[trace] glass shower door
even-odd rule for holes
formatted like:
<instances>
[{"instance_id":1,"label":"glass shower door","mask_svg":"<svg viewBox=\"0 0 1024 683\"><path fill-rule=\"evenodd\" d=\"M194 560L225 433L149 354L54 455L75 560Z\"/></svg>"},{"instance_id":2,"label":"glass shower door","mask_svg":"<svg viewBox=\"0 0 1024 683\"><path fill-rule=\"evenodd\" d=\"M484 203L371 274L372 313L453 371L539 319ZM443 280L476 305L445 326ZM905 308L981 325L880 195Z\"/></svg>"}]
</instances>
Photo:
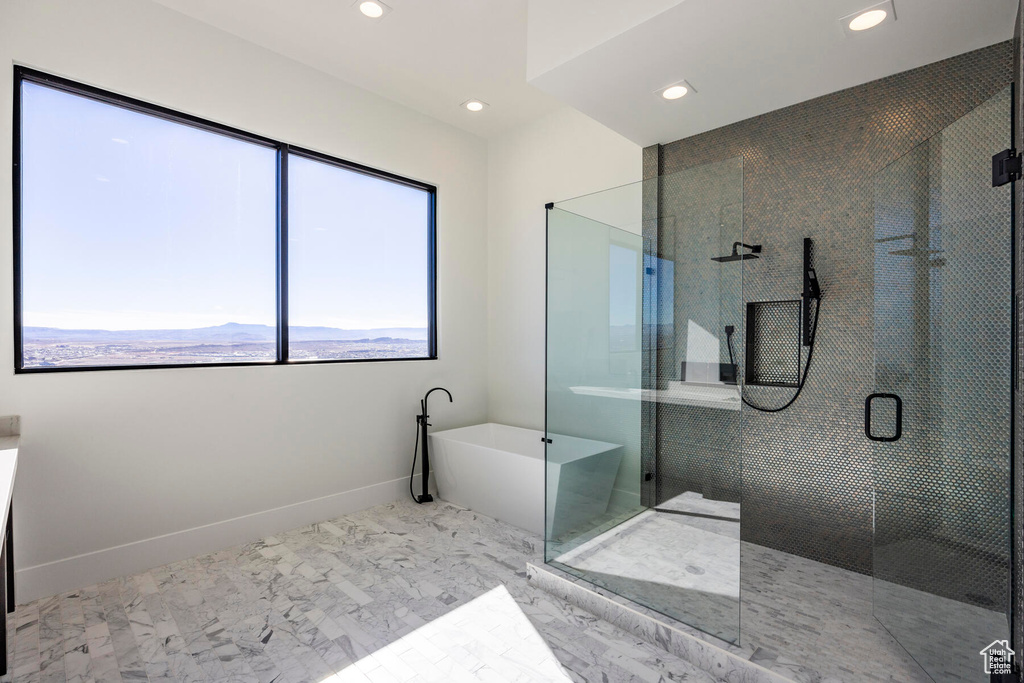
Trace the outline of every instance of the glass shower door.
<instances>
[{"instance_id":1,"label":"glass shower door","mask_svg":"<svg viewBox=\"0 0 1024 683\"><path fill-rule=\"evenodd\" d=\"M874 615L935 681L988 681L981 651L994 642L1008 639L1011 538L1011 502L1012 198L1010 186L991 187L991 155L1011 145L1011 93L1009 87L878 173L874 180L875 214L874 265L874 392L865 402L865 437L872 451L874 472Z\"/></svg>"}]
</instances>

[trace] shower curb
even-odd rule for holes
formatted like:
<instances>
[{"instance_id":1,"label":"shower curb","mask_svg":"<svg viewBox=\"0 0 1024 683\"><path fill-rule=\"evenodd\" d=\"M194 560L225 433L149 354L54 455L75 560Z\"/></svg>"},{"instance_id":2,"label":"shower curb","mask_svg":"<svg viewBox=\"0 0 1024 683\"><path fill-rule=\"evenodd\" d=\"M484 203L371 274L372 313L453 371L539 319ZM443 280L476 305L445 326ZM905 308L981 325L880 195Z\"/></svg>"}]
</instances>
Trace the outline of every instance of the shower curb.
<instances>
[{"instance_id":1,"label":"shower curb","mask_svg":"<svg viewBox=\"0 0 1024 683\"><path fill-rule=\"evenodd\" d=\"M767 657L754 661L764 654L759 650L751 651L714 638L721 646L706 639L714 637L689 631L689 627L652 611L618 597L611 597L596 586L584 585L574 577L557 569L527 563L527 576L530 583L554 596L580 608L676 656L693 664L720 680L730 683L839 683L838 679L822 677L819 673L780 659ZM770 662L770 669L757 661Z\"/></svg>"}]
</instances>

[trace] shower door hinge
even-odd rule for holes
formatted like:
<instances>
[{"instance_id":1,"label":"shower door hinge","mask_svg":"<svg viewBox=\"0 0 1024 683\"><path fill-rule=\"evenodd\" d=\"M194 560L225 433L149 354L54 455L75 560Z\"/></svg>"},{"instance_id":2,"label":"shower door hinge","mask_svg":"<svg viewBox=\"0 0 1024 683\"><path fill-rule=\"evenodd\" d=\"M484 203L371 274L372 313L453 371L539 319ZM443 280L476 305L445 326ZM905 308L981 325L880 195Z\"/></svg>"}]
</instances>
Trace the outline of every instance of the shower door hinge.
<instances>
[{"instance_id":1,"label":"shower door hinge","mask_svg":"<svg viewBox=\"0 0 1024 683\"><path fill-rule=\"evenodd\" d=\"M992 161L992 179L993 187L999 187L1013 181L1020 179L1022 170L1022 160L1021 155L1017 153L1015 149L1010 148L993 156Z\"/></svg>"}]
</instances>

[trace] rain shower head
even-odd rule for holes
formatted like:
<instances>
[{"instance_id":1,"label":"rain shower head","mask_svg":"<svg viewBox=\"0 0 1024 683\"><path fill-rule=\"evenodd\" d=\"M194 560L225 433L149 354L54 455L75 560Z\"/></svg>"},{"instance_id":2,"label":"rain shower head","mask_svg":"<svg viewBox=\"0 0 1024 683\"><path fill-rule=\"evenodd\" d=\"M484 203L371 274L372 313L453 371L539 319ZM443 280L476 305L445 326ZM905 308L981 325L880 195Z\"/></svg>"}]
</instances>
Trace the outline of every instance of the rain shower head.
<instances>
[{"instance_id":1,"label":"rain shower head","mask_svg":"<svg viewBox=\"0 0 1024 683\"><path fill-rule=\"evenodd\" d=\"M745 253L741 254L732 254L728 256L718 257L714 257L710 260L717 262L723 263L736 261L750 259L756 259L760 257L756 254L752 253Z\"/></svg>"},{"instance_id":2,"label":"rain shower head","mask_svg":"<svg viewBox=\"0 0 1024 683\"><path fill-rule=\"evenodd\" d=\"M749 245L739 242L735 242L732 247L732 252L729 256L714 257L710 260L722 263L751 259L757 259L762 250L762 245ZM740 254L739 252L740 246L751 251Z\"/></svg>"}]
</instances>

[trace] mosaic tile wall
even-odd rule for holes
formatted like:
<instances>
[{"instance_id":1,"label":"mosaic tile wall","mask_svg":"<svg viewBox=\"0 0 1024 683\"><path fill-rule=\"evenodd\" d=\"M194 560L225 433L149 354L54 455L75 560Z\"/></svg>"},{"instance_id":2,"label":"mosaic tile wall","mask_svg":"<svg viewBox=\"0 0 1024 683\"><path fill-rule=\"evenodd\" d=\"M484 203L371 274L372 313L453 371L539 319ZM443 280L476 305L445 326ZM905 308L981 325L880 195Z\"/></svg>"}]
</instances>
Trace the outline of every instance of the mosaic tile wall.
<instances>
[{"instance_id":1,"label":"mosaic tile wall","mask_svg":"<svg viewBox=\"0 0 1024 683\"><path fill-rule=\"evenodd\" d=\"M675 335L663 335L657 345L657 389L671 389L670 381L682 379L682 362L727 362L729 351L723 329L730 324L737 330L743 330L743 272L748 260L719 264L711 258L729 255L734 242L743 242L743 160L739 155L673 173L663 173L658 180L660 201L657 255L673 264L675 293L669 301L659 300L658 306L670 309ZM660 503L686 491L697 491L710 498L739 503L741 468L739 442L741 430L741 412L657 403L659 460L656 466L657 499ZM742 359L745 347L742 333L735 333L732 342L734 354ZM665 467L665 457L670 451L674 456L671 467Z\"/></svg>"},{"instance_id":2,"label":"mosaic tile wall","mask_svg":"<svg viewBox=\"0 0 1024 683\"><path fill-rule=\"evenodd\" d=\"M742 435L721 425L723 411L659 404L656 417L646 426L656 441L657 490L644 493L659 502L681 490L699 490L712 497L742 499L744 540L863 573L872 573L872 453L863 433L863 401L874 389L874 174L1004 89L1013 77L1013 49L1007 42L661 146L657 166L663 175L735 157L743 157L743 221L745 242L765 245L761 260L744 262L743 297L747 302L797 298L801 289L802 238L815 238L817 271L826 296L814 362L804 393L794 407L777 415L743 409ZM663 191L647 239L660 250L675 241L673 222L663 218L684 211ZM793 390L751 387L746 396L764 405L781 405ZM658 365L659 378L678 378L675 358ZM742 461L742 491L735 470L720 465ZM645 178L653 155L645 151Z\"/></svg>"},{"instance_id":3,"label":"mosaic tile wall","mask_svg":"<svg viewBox=\"0 0 1024 683\"><path fill-rule=\"evenodd\" d=\"M1019 652L1024 640L1024 572L1021 567L1024 560L1024 398L1021 394L1021 374L1024 370L1024 272L1024 250L1020 222L1024 217L1024 189L1019 181L1016 185L1015 207L1016 211L1016 257L1015 308L1017 343L1017 372L1014 380L1015 416L1014 473L1014 527L1015 569L1013 591L1014 648ZM1013 42L1013 75L1015 84L1017 124L1015 128L1015 149L1024 149L1024 136L1019 118L1024 109L1024 41L1021 36L1024 23L1024 3L1020 3L1018 10Z\"/></svg>"}]
</instances>

